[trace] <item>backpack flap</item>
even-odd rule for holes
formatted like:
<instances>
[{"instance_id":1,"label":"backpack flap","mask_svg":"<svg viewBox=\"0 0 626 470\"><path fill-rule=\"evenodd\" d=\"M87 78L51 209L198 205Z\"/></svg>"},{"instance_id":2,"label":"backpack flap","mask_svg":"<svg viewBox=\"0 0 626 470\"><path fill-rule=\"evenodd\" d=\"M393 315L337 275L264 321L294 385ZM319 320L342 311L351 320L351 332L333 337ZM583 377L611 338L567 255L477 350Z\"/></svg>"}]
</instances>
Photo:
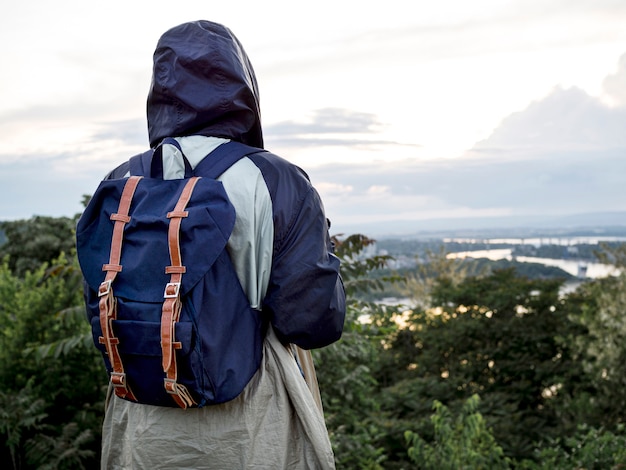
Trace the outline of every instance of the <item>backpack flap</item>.
<instances>
[{"instance_id":1,"label":"backpack flap","mask_svg":"<svg viewBox=\"0 0 626 470\"><path fill-rule=\"evenodd\" d=\"M145 302L162 302L164 289L169 280L164 268L170 265L168 238L169 220L166 215L176 204L186 180L156 180L144 178L137 187L131 207L131 220L125 227L121 260L122 270L118 275L113 285L116 297ZM188 216L182 221L180 244L183 263L186 269L181 286L181 295L185 295L202 278L225 248L235 222L235 212L220 182L207 178L200 178L186 209ZM77 225L77 250L79 262L86 281L90 288L97 291L104 278L102 267L109 262L113 223L109 218L116 212L126 179L102 181Z\"/></svg>"}]
</instances>

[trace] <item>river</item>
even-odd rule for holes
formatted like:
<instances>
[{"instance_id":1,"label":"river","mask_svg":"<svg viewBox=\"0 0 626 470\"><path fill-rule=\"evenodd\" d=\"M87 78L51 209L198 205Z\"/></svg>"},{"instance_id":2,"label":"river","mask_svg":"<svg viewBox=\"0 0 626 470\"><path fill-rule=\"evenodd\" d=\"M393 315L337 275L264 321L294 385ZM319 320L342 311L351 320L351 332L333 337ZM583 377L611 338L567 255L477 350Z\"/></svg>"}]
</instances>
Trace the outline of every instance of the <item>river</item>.
<instances>
[{"instance_id":1,"label":"river","mask_svg":"<svg viewBox=\"0 0 626 470\"><path fill-rule=\"evenodd\" d=\"M591 279L605 277L619 274L619 270L613 266L600 263L569 259L557 259L533 257L519 256L513 258L512 253L512 248L478 250L450 253L446 256L449 258L459 259L468 258L486 258L492 260L502 260L500 259L514 260L520 262L537 263L545 265L558 267L562 269L566 272L581 279Z\"/></svg>"}]
</instances>

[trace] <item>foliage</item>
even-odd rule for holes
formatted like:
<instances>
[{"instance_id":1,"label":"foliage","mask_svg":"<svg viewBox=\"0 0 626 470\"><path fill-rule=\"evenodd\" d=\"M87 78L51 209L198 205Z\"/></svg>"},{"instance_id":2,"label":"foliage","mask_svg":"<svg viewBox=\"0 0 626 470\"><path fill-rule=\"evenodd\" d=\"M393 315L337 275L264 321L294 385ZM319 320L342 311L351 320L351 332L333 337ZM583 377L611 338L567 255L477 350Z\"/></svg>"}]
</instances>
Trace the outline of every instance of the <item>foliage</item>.
<instances>
[{"instance_id":1,"label":"foliage","mask_svg":"<svg viewBox=\"0 0 626 470\"><path fill-rule=\"evenodd\" d=\"M363 251L374 244L374 240L362 235L356 234L343 239L335 238L333 240L336 250L336 254L341 260L341 274L346 294L349 300L356 300L359 294L365 292L382 289L385 282L393 282L395 279L391 277L372 277L370 274L374 271L384 268L391 258L387 255L364 255Z\"/></svg>"},{"instance_id":2,"label":"foliage","mask_svg":"<svg viewBox=\"0 0 626 470\"><path fill-rule=\"evenodd\" d=\"M41 470L54 470L62 468L67 469L79 469L83 470L87 468L86 463L93 462L96 452L89 447L93 442L93 431L87 428L81 428L77 422L71 422L62 426L61 435L57 436L39 435L28 448L28 464Z\"/></svg>"},{"instance_id":3,"label":"foliage","mask_svg":"<svg viewBox=\"0 0 626 470\"><path fill-rule=\"evenodd\" d=\"M622 268L622 275L583 283L576 291L563 297L559 279L529 278L517 269L498 269L452 260L434 243L421 250L414 273L389 270L390 256L377 254L374 241L360 234L335 240L348 297L345 329L341 341L314 352L327 422L338 469L456 468L518 468L522 469L619 468L624 465L626 402L626 316L626 269L626 245L606 247L599 257ZM97 468L103 402L107 379L83 314L81 278L73 250L73 235L65 233L70 219L35 218L12 226L34 250L30 253L11 235L0 251L10 257L0 264L0 443L0 460L16 468ZM413 309L371 301L392 289L414 299ZM53 232L60 238L47 244L33 239Z\"/></svg>"},{"instance_id":4,"label":"foliage","mask_svg":"<svg viewBox=\"0 0 626 470\"><path fill-rule=\"evenodd\" d=\"M447 258L445 252L427 252L424 259L418 259L408 268L406 260L401 267L381 269L369 273L374 278L389 278L393 273L394 283L385 283L380 289L358 293L359 297L370 301L409 298L415 307L430 308L429 293L438 277L445 277L446 273L454 278L461 279L468 276L486 275L495 271L513 269L518 276L533 279L555 279L563 281L574 279L573 275L556 266L548 266L538 263L521 262L504 259L498 260L490 260L485 258L475 259L459 259ZM390 265L400 264L393 261Z\"/></svg>"},{"instance_id":5,"label":"foliage","mask_svg":"<svg viewBox=\"0 0 626 470\"><path fill-rule=\"evenodd\" d=\"M475 265L466 263L461 260L447 257L443 247L437 252L427 250L423 259L418 265L417 270L407 276L405 287L404 294L410 296L413 301L416 308L428 308L432 303L431 294L437 284L441 282L445 282L455 286L464 279L472 272L478 274L474 271Z\"/></svg>"},{"instance_id":6,"label":"foliage","mask_svg":"<svg viewBox=\"0 0 626 470\"><path fill-rule=\"evenodd\" d=\"M38 399L33 395L29 385L16 393L8 393L0 390L0 436L3 436L6 449L8 451L12 468L16 469L21 468L25 456L23 450L25 436L31 435L35 435L44 429L43 422L47 416L44 411L45 403L42 399Z\"/></svg>"},{"instance_id":7,"label":"foliage","mask_svg":"<svg viewBox=\"0 0 626 470\"><path fill-rule=\"evenodd\" d=\"M550 279L569 280L574 278L574 276L560 268L555 266L547 266L539 263L521 262L513 260L503 259L494 261L486 259L478 259L476 260L466 260L463 262L471 262L476 264L475 271L486 273L500 270L513 269L516 273L519 276L531 279Z\"/></svg>"},{"instance_id":8,"label":"foliage","mask_svg":"<svg viewBox=\"0 0 626 470\"><path fill-rule=\"evenodd\" d=\"M479 395L472 395L464 404L460 414L454 419L448 408L438 401L434 401L435 414L431 418L435 436L433 443L429 444L417 434L410 431L405 432L405 437L410 446L408 452L410 459L416 464L418 469L431 470L494 470L510 468L509 459L505 457L503 451L487 428L485 421L482 416L477 410L479 401Z\"/></svg>"},{"instance_id":9,"label":"foliage","mask_svg":"<svg viewBox=\"0 0 626 470\"><path fill-rule=\"evenodd\" d=\"M82 302L82 283L75 259L70 261L62 257L54 261L53 268L42 267L21 277L13 273L6 262L0 266L0 384L3 398L12 404L0 418L0 435L6 445L0 449L0 460L13 462L13 468L20 468L24 465L42 467L45 462L33 463L46 456L46 463L56 460L58 464L55 468L80 468L78 462L93 459L99 448L98 440L106 377L93 347L84 347L90 334L82 309L78 307Z\"/></svg>"},{"instance_id":10,"label":"foliage","mask_svg":"<svg viewBox=\"0 0 626 470\"><path fill-rule=\"evenodd\" d=\"M383 449L378 443L383 432L377 422L379 407L376 401L377 383L373 377L370 365L376 362L375 346L372 337L363 332L368 328L359 329L355 310L349 307L344 334L340 341L328 347L314 352L320 388L322 393L326 422L336 459L337 468L356 468L379 469L385 457Z\"/></svg>"},{"instance_id":11,"label":"foliage","mask_svg":"<svg viewBox=\"0 0 626 470\"><path fill-rule=\"evenodd\" d=\"M335 239L336 253L342 261L342 277L347 293L347 310L344 331L341 340L328 347L314 352L327 422L338 468L380 469L385 459L384 450L379 444L383 431L378 422L380 413L376 398L377 383L373 376L372 365L377 365L380 342L396 327L393 321L394 309L358 299L358 293L368 289L383 287L384 280L371 280L367 274L384 266L388 258L383 256L364 258L361 252L374 241L360 235L353 235L343 240Z\"/></svg>"},{"instance_id":12,"label":"foliage","mask_svg":"<svg viewBox=\"0 0 626 470\"><path fill-rule=\"evenodd\" d=\"M622 425L618 426L615 433L605 430L592 428L582 423L574 436L554 439L542 447L536 450L537 457L536 461L526 460L519 463L515 468L527 470L568 470L572 469L601 470L611 469L616 470L626 468L626 428Z\"/></svg>"},{"instance_id":13,"label":"foliage","mask_svg":"<svg viewBox=\"0 0 626 470\"><path fill-rule=\"evenodd\" d=\"M69 255L74 249L74 230L76 223L76 218L61 217L57 218L45 216L36 216L30 219L0 222L0 229L8 241L0 245L0 259L9 257L8 264L11 271L22 277L27 271L35 271L44 263L49 262L64 253Z\"/></svg>"},{"instance_id":14,"label":"foliage","mask_svg":"<svg viewBox=\"0 0 626 470\"><path fill-rule=\"evenodd\" d=\"M576 292L569 296L569 302L572 307L572 319L587 331L587 335L579 335L569 341L577 352L584 367L585 372L589 374L592 387L588 387L593 414L586 416L585 422L593 425L615 427L618 423L626 423L626 374L623 366L626 361L626 283L626 244L616 248L605 247L602 257L603 262L612 261L622 272L618 275L583 284Z\"/></svg>"},{"instance_id":15,"label":"foliage","mask_svg":"<svg viewBox=\"0 0 626 470\"><path fill-rule=\"evenodd\" d=\"M477 270L445 256L445 252L431 253L422 262L418 272L404 285L413 290L416 308L409 312L361 300L358 287L374 285L358 282L363 277L383 278L384 264L361 260L358 269L352 263L368 250L355 251L361 242L372 243L367 237L353 238L347 257L339 250L350 283L348 317L344 338L337 344L316 353L321 387L339 468L406 468L410 464L404 433L409 429L432 447L437 438L429 404L435 399L446 410L461 414L468 398L479 393L482 398L480 414L511 465L543 458L536 450L558 438L571 435L580 421L597 425L607 411L593 402L596 385L590 372L583 367L589 355L573 345L587 336L587 328L579 322L580 301L560 296L561 279L528 279L512 269ZM585 302L597 302L599 292L580 293Z\"/></svg>"},{"instance_id":16,"label":"foliage","mask_svg":"<svg viewBox=\"0 0 626 470\"><path fill-rule=\"evenodd\" d=\"M573 329L558 297L559 283L555 281L531 280L517 277L512 270L493 272L487 276L470 277L456 284L449 278L438 279L432 293L432 309L414 311L409 319L410 326L398 332L390 348L396 359L395 367L389 369L391 386L384 402L384 408L399 411L402 417L423 422L427 411L423 405L407 408L406 403L416 401L416 396L434 397L454 409L460 408L462 402L475 393L483 399L482 412L509 457L527 456L534 443L557 432L555 408L552 403L557 396L568 396L568 377L580 375L580 367L573 361L570 351L558 341L555 332L565 333Z\"/></svg>"}]
</instances>

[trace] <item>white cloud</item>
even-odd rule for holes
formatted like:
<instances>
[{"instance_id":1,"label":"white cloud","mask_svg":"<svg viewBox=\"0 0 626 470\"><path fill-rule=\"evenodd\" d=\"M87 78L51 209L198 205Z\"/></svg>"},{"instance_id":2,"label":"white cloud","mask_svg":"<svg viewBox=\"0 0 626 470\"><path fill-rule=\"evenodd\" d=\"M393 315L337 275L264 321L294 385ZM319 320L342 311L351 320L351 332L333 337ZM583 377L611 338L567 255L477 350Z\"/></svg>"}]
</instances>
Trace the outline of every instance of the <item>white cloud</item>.
<instances>
[{"instance_id":1,"label":"white cloud","mask_svg":"<svg viewBox=\"0 0 626 470\"><path fill-rule=\"evenodd\" d=\"M352 188L350 198L330 197L326 205L337 229L341 230L342 225L380 221L412 223L416 227L426 219L452 218L463 224L471 224L472 218L550 216L556 221L559 216L590 212L626 211L626 133L626 107L610 106L580 89L556 87L549 95L530 104L525 110L509 115L492 134L458 159L422 161L414 159L380 165L370 164L336 165L313 169L311 175L314 181L323 181L327 184L347 184ZM615 220L615 225L625 225L624 220Z\"/></svg>"},{"instance_id":2,"label":"white cloud","mask_svg":"<svg viewBox=\"0 0 626 470\"><path fill-rule=\"evenodd\" d=\"M472 150L473 154L492 154L499 158L532 158L534 154L542 152L570 152L593 151L620 148L626 148L626 135L623 131L626 127L626 107L609 107L600 100L577 88L564 89L558 86L546 97L532 103L524 110L508 116L492 134L489 138L476 144ZM622 80L620 87L626 89L626 80Z\"/></svg>"},{"instance_id":3,"label":"white cloud","mask_svg":"<svg viewBox=\"0 0 626 470\"><path fill-rule=\"evenodd\" d=\"M380 198L381 196L384 197L390 195L391 195L391 187L386 185L373 185L368 188L367 189L367 194L373 196Z\"/></svg>"},{"instance_id":4,"label":"white cloud","mask_svg":"<svg viewBox=\"0 0 626 470\"><path fill-rule=\"evenodd\" d=\"M324 199L329 198L350 196L354 189L353 186L336 183L322 182L316 185L317 190Z\"/></svg>"},{"instance_id":5,"label":"white cloud","mask_svg":"<svg viewBox=\"0 0 626 470\"><path fill-rule=\"evenodd\" d=\"M609 103L614 106L626 106L626 53L620 57L616 72L609 75L603 80L603 90Z\"/></svg>"}]
</instances>

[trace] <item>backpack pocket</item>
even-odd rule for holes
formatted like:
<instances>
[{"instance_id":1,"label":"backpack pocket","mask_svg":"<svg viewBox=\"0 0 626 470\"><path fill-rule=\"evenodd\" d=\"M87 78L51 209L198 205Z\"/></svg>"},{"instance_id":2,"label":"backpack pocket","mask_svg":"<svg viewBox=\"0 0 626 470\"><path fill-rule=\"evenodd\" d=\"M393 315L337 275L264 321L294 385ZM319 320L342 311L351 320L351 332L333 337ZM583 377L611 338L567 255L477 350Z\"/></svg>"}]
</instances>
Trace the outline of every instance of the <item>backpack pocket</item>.
<instances>
[{"instance_id":1,"label":"backpack pocket","mask_svg":"<svg viewBox=\"0 0 626 470\"><path fill-rule=\"evenodd\" d=\"M119 340L118 349L126 374L128 386L132 391L138 402L161 406L173 406L173 401L164 388L164 382L165 376L162 364L162 351L160 341L161 322L155 322L131 320L114 320L112 324L113 334ZM190 372L191 362L191 354L196 344L196 337L192 323L187 321L182 321L175 324L175 337L182 347L176 351L176 359L179 366L180 383L193 390L199 385L195 382L198 375ZM92 317L91 324L94 343L103 355L107 371L112 373L112 367L104 345L100 340L102 333L99 317ZM211 384L203 384L204 389Z\"/></svg>"}]
</instances>

